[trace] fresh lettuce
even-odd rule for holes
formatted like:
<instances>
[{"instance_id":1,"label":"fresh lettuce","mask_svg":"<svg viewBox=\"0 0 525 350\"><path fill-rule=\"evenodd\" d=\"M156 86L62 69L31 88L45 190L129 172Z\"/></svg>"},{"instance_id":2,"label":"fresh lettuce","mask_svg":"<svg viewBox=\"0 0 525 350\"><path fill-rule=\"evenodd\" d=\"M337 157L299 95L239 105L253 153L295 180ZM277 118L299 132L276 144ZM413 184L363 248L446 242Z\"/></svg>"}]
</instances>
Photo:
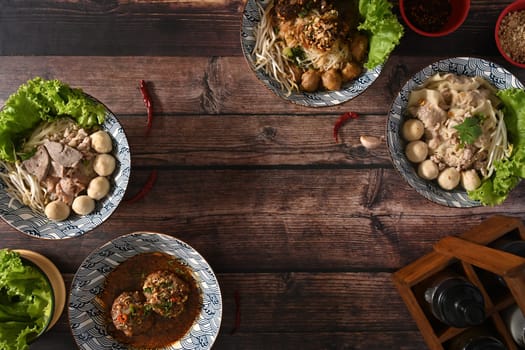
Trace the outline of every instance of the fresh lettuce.
<instances>
[{"instance_id":1,"label":"fresh lettuce","mask_svg":"<svg viewBox=\"0 0 525 350\"><path fill-rule=\"evenodd\" d=\"M370 33L370 41L368 59L364 66L368 69L372 69L378 65L384 63L387 59L389 55L398 44L401 38L404 34L404 28L399 22L396 15L392 11L392 4L386 0L359 0L359 11L364 20L358 27L359 30L363 30Z\"/></svg>"},{"instance_id":2,"label":"fresh lettuce","mask_svg":"<svg viewBox=\"0 0 525 350\"><path fill-rule=\"evenodd\" d=\"M3 248L0 252L0 350L24 350L29 349L28 343L45 329L51 315L53 307L53 296L51 288L45 276L37 269L31 265L24 264L18 253Z\"/></svg>"},{"instance_id":3,"label":"fresh lettuce","mask_svg":"<svg viewBox=\"0 0 525 350\"><path fill-rule=\"evenodd\" d=\"M522 178L525 178L525 91L517 88L500 90L497 94L503 103L504 120L506 125L509 142L512 146L512 151L510 157L495 163L495 169L494 173L490 178L483 180L481 185L478 189L468 192L469 197L482 203L482 204L491 206L501 204L507 197L510 191L518 185Z\"/></svg>"},{"instance_id":4,"label":"fresh lettuce","mask_svg":"<svg viewBox=\"0 0 525 350\"><path fill-rule=\"evenodd\" d=\"M0 159L14 162L17 145L42 121L50 121L67 116L73 118L81 127L89 127L103 123L105 118L105 109L103 105L86 96L81 89L72 88L58 80L47 80L37 77L18 87L17 91L9 97L0 113Z\"/></svg>"}]
</instances>

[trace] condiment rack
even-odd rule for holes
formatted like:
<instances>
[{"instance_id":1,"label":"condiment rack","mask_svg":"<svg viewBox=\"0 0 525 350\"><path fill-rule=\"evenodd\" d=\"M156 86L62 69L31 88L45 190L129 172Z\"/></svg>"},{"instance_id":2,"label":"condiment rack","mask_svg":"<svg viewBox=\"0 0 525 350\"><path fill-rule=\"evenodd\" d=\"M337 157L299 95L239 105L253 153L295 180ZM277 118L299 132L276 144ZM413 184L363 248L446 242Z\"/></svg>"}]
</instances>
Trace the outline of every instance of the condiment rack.
<instances>
[{"instance_id":1,"label":"condiment rack","mask_svg":"<svg viewBox=\"0 0 525 350\"><path fill-rule=\"evenodd\" d=\"M394 282L421 332L430 350L448 350L450 341L469 328L452 328L437 320L427 308L422 289L433 277L447 269L460 273L481 290L485 300L485 310L487 317L486 325L492 329L509 350L517 350L518 348L504 322L500 312L516 303L522 311L525 310L525 258L493 248L494 244L503 239L525 240L525 227L520 219L511 217L498 215L491 217L475 227L457 236L447 236L434 244L433 251L394 273L393 277ZM506 283L507 287L497 281L497 276L501 276Z\"/></svg>"}]
</instances>

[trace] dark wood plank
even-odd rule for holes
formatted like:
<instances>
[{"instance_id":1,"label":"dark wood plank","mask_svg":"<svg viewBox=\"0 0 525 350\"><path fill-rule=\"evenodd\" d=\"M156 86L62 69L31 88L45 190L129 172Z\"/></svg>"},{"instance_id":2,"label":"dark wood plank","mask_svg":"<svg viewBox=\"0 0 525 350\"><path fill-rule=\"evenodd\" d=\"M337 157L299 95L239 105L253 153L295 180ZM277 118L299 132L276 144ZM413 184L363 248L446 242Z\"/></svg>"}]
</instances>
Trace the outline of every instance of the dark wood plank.
<instances>
[{"instance_id":1,"label":"dark wood plank","mask_svg":"<svg viewBox=\"0 0 525 350\"><path fill-rule=\"evenodd\" d=\"M73 1L32 0L22 2L1 2L0 11L0 55L121 55L240 56L240 22L245 0L194 1L190 2L162 0L150 1L127 1L83 2ZM428 38L420 36L406 28L406 33L400 45L394 53L417 56L429 54L439 56L445 52L449 55L472 55L493 56L498 54L494 41L493 29L499 13L511 0L487 1L471 1L471 11L463 26L456 32L444 38ZM396 2L392 1L395 13L400 17Z\"/></svg>"},{"instance_id":2,"label":"dark wood plank","mask_svg":"<svg viewBox=\"0 0 525 350\"><path fill-rule=\"evenodd\" d=\"M80 87L103 102L117 115L145 115L145 109L138 86L140 79L147 79L153 98L155 114L177 115L200 115L205 114L222 115L224 119L228 115L266 114L275 115L330 115L335 116L347 111L353 111L364 114L386 114L399 90L413 74L445 56L396 56L388 61L382 73L369 89L352 100L334 107L312 108L295 105L276 96L260 82L256 78L242 57L220 57L214 58L194 57L6 57L0 57L0 63L3 81L0 87L0 104L23 83L36 76L60 79L76 87ZM510 67L499 57L491 57L495 62L501 64L515 74L520 80L525 81L525 71L514 67Z\"/></svg>"},{"instance_id":3,"label":"dark wood plank","mask_svg":"<svg viewBox=\"0 0 525 350\"><path fill-rule=\"evenodd\" d=\"M462 229L475 225L491 215L503 213L524 219L522 204L525 194L525 184L521 184L502 206L465 209L450 208L431 203L411 189L393 170L349 170L345 169L291 170L161 170L158 181L150 193L142 201L132 205L122 204L108 221L82 238L50 242L28 237L5 226L0 234L2 246L17 248L28 245L55 260L60 269L65 272L74 272L86 255L104 243L120 235L143 230L167 233L186 241L204 255L218 272L281 271L390 271L401 267L427 252L435 241L446 235L460 233ZM138 189L150 170L137 170L131 191Z\"/></svg>"},{"instance_id":4,"label":"dark wood plank","mask_svg":"<svg viewBox=\"0 0 525 350\"><path fill-rule=\"evenodd\" d=\"M410 341L416 345L421 344L421 340L405 306L391 281L391 275L387 273L329 273L319 274L290 272L275 274L264 273L258 274L218 274L223 300L223 314L220 333L214 349L230 349L240 345L251 349L255 339L262 341L257 348L289 348L291 342L300 338L312 340L311 346L331 338L336 349L342 346L369 346L373 349L379 349L381 345L398 343L404 334L409 336ZM56 336L63 340L63 347L55 349L71 349L72 339L67 321L67 308L55 327L34 345L41 349L51 349L52 344L56 344ZM236 312L240 311L241 321L237 328L235 322ZM68 286L74 276L68 273L65 277ZM240 297L240 303L236 303L234 296L237 292Z\"/></svg>"}]
</instances>

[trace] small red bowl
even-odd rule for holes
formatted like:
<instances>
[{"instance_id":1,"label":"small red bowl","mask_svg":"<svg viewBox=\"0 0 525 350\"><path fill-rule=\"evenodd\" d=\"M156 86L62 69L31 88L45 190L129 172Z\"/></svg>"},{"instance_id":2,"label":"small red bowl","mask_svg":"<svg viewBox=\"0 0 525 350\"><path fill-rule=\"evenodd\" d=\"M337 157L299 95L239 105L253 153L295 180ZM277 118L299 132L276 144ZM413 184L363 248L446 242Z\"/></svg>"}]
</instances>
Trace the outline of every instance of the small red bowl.
<instances>
[{"instance_id":1,"label":"small red bowl","mask_svg":"<svg viewBox=\"0 0 525 350\"><path fill-rule=\"evenodd\" d=\"M406 7L407 0L399 0L400 13L404 21L409 28L418 34L429 37L439 37L447 35L458 29L464 22L468 15L470 7L470 0L449 0L451 7L451 14L449 17L448 21L439 31L433 32L428 32L421 29L411 22L407 15L408 10ZM421 1L422 4L429 4L429 1Z\"/></svg>"},{"instance_id":2,"label":"small red bowl","mask_svg":"<svg viewBox=\"0 0 525 350\"><path fill-rule=\"evenodd\" d=\"M505 16L511 12L521 10L525 10L525 0L518 0L505 7L504 9L500 14L496 22L494 36L495 34L495 41L498 49L501 55L510 63L516 66L521 68L525 68L525 63L521 63L514 60L504 51L499 35L500 26L502 21Z\"/></svg>"}]
</instances>

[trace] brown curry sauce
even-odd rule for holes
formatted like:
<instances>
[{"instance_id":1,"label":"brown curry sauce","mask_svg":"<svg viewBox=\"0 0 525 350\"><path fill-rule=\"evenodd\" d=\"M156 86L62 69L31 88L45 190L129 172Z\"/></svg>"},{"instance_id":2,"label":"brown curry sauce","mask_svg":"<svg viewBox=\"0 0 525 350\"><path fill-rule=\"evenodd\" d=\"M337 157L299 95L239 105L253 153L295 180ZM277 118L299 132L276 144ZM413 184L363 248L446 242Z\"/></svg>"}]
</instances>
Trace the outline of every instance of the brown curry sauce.
<instances>
[{"instance_id":1,"label":"brown curry sauce","mask_svg":"<svg viewBox=\"0 0 525 350\"><path fill-rule=\"evenodd\" d=\"M188 267L180 262L176 257L160 252L142 253L134 256L123 262L107 276L103 291L98 297L103 306L108 326L108 333L121 343L126 344L139 348L153 349L163 347L171 344L182 338L189 330L202 308L202 299L200 290ZM154 312L149 316L153 318L153 325L147 332L129 337L114 327L111 317L111 309L114 299L124 291L142 291L142 285L146 275L159 270L167 270L176 274L188 284L190 291L182 313L174 318L163 317Z\"/></svg>"}]
</instances>

